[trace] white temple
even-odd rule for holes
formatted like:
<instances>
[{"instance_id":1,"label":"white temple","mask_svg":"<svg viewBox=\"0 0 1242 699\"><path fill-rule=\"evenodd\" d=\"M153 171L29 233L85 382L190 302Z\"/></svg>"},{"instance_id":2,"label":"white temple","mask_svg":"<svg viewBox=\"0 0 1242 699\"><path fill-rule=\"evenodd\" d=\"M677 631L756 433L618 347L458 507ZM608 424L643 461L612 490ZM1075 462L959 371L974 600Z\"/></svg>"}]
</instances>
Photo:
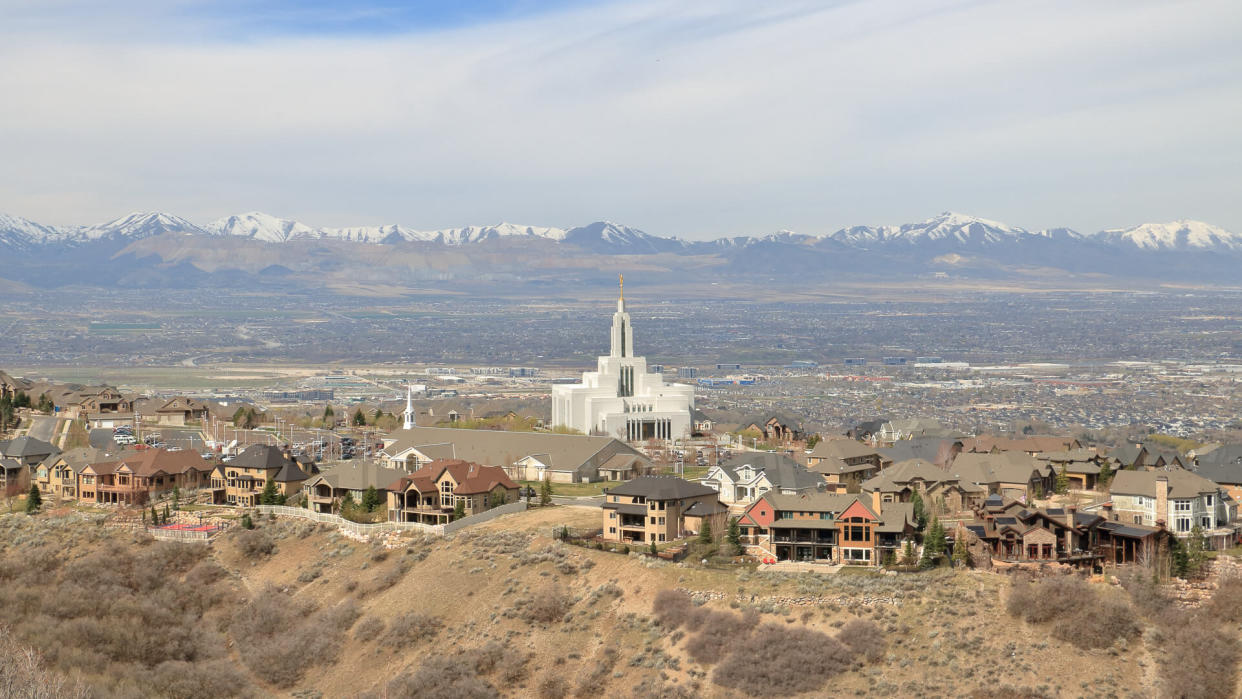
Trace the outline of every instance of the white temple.
<instances>
[{"instance_id":1,"label":"white temple","mask_svg":"<svg viewBox=\"0 0 1242 699\"><path fill-rule=\"evenodd\" d=\"M612 322L610 354L598 358L598 371L584 373L580 384L552 386L552 424L566 426L588 434L599 434L629 441L641 441L649 439L672 439L688 437L691 431L691 412L694 400L694 387L665 383L662 375L648 372L646 358L634 356L632 330L624 299L622 278L621 293Z\"/></svg>"}]
</instances>

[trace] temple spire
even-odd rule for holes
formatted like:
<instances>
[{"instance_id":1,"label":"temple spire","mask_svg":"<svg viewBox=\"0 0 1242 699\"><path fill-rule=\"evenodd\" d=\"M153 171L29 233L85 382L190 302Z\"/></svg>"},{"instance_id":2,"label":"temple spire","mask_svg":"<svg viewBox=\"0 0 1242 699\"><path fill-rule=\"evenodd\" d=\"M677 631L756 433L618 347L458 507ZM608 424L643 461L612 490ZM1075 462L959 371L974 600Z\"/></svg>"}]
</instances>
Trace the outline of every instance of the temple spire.
<instances>
[{"instance_id":1,"label":"temple spire","mask_svg":"<svg viewBox=\"0 0 1242 699\"><path fill-rule=\"evenodd\" d=\"M407 403L406 408L403 414L403 428L407 430L412 429L415 425L415 413L412 401L413 394L412 385L407 385Z\"/></svg>"}]
</instances>

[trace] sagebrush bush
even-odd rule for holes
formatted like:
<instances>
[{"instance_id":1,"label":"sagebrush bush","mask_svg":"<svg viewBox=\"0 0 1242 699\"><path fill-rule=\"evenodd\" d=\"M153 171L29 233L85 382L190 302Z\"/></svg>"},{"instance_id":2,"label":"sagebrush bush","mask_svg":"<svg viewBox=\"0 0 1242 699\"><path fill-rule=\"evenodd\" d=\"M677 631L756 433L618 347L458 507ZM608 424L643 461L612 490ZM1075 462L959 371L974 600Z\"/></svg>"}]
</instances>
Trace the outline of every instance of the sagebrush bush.
<instances>
[{"instance_id":1,"label":"sagebrush bush","mask_svg":"<svg viewBox=\"0 0 1242 699\"><path fill-rule=\"evenodd\" d=\"M240 554L247 558L257 558L271 555L275 550L276 546L273 537L265 529L257 529L253 530L240 530L234 536L235 545Z\"/></svg>"},{"instance_id":2,"label":"sagebrush bush","mask_svg":"<svg viewBox=\"0 0 1242 699\"><path fill-rule=\"evenodd\" d=\"M841 642L866 662L874 662L883 658L887 648L884 631L875 623L869 620L859 619L853 619L846 623L837 634L837 640Z\"/></svg>"},{"instance_id":3,"label":"sagebrush bush","mask_svg":"<svg viewBox=\"0 0 1242 699\"><path fill-rule=\"evenodd\" d=\"M1208 605L1208 609L1212 616L1222 621L1236 623L1242 620L1242 577L1230 575L1222 578Z\"/></svg>"},{"instance_id":4,"label":"sagebrush bush","mask_svg":"<svg viewBox=\"0 0 1242 699\"><path fill-rule=\"evenodd\" d=\"M1032 623L1042 623L1065 617L1073 613L1093 599L1094 595L1088 584L1078 577L1069 575L1041 579L1035 582L1017 581L1012 585L1006 607L1009 613Z\"/></svg>"},{"instance_id":5,"label":"sagebrush bush","mask_svg":"<svg viewBox=\"0 0 1242 699\"><path fill-rule=\"evenodd\" d=\"M358 622L354 629L354 639L365 642L377 640L385 630L385 624L383 620L374 616L367 616Z\"/></svg>"},{"instance_id":6,"label":"sagebrush bush","mask_svg":"<svg viewBox=\"0 0 1242 699\"><path fill-rule=\"evenodd\" d=\"M1181 699L1221 699L1237 696L1237 672L1242 651L1236 631L1226 628L1210 612L1177 610L1166 616L1159 633L1164 652L1158 655L1160 674L1165 696Z\"/></svg>"},{"instance_id":7,"label":"sagebrush bush","mask_svg":"<svg viewBox=\"0 0 1242 699\"><path fill-rule=\"evenodd\" d=\"M382 645L386 648L398 650L435 637L442 626L441 620L436 617L416 612L408 612L392 620L382 639Z\"/></svg>"},{"instance_id":8,"label":"sagebrush bush","mask_svg":"<svg viewBox=\"0 0 1242 699\"><path fill-rule=\"evenodd\" d=\"M657 593L653 602L653 613L660 624L670 629L684 628L691 631L697 629L702 622L703 610L694 604L693 600L686 593L670 589L663 589Z\"/></svg>"},{"instance_id":9,"label":"sagebrush bush","mask_svg":"<svg viewBox=\"0 0 1242 699\"><path fill-rule=\"evenodd\" d=\"M1135 610L1126 602L1111 596L1105 598L1097 595L1095 600L1089 602L1054 622L1051 635L1061 640L1069 642L1079 648L1086 649L1109 648L1119 639L1136 637L1142 629L1135 617Z\"/></svg>"},{"instance_id":10,"label":"sagebrush bush","mask_svg":"<svg viewBox=\"0 0 1242 699\"><path fill-rule=\"evenodd\" d=\"M239 655L253 673L265 681L282 688L294 685L312 664L306 661L313 657L316 663L332 663L338 655L344 630L340 620L331 613L314 613L308 604L269 587L235 613L229 626L229 632L237 643Z\"/></svg>"},{"instance_id":11,"label":"sagebrush bush","mask_svg":"<svg viewBox=\"0 0 1242 699\"><path fill-rule=\"evenodd\" d=\"M529 600L527 600L521 611L524 618L532 623L550 623L562 620L573 605L573 600L563 588L555 584L551 584L546 586Z\"/></svg>"},{"instance_id":12,"label":"sagebrush bush","mask_svg":"<svg viewBox=\"0 0 1242 699\"><path fill-rule=\"evenodd\" d=\"M687 654L698 663L709 665L717 663L733 644L746 638L758 624L758 613L753 610L742 616L731 612L712 611L701 609L695 618L699 623L696 632L690 637L685 646Z\"/></svg>"},{"instance_id":13,"label":"sagebrush bush","mask_svg":"<svg viewBox=\"0 0 1242 699\"><path fill-rule=\"evenodd\" d=\"M854 652L835 639L823 633L802 627L765 624L757 629L745 639L730 646L731 652L715 667L711 680L716 684L756 696L784 696L820 690L830 677L851 669L854 664Z\"/></svg>"},{"instance_id":14,"label":"sagebrush bush","mask_svg":"<svg viewBox=\"0 0 1242 699\"><path fill-rule=\"evenodd\" d=\"M500 696L495 688L477 675L471 665L459 662L457 658L446 655L431 655L414 674L402 674L387 683L384 694L385 699L492 699Z\"/></svg>"}]
</instances>

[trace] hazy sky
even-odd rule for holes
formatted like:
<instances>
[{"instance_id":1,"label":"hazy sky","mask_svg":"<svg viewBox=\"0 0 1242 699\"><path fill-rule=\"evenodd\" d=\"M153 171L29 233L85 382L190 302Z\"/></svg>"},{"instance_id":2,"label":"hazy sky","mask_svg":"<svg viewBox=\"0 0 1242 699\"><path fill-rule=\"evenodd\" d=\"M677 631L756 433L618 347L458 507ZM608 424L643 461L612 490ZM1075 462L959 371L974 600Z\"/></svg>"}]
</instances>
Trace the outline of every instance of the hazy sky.
<instances>
[{"instance_id":1,"label":"hazy sky","mask_svg":"<svg viewBox=\"0 0 1242 699\"><path fill-rule=\"evenodd\" d=\"M200 222L255 209L321 226L397 223L425 229L505 221L566 227L606 218L660 234L696 238L790 230L823 234L844 226L918 221L946 209L970 213L1033 229L1066 225L1083 231L1191 217L1242 231L1242 1L1065 0L789 2L742 0L644 2L351 2L148 0L0 0L0 211L54 224L95 223L135 210L163 210Z\"/></svg>"}]
</instances>

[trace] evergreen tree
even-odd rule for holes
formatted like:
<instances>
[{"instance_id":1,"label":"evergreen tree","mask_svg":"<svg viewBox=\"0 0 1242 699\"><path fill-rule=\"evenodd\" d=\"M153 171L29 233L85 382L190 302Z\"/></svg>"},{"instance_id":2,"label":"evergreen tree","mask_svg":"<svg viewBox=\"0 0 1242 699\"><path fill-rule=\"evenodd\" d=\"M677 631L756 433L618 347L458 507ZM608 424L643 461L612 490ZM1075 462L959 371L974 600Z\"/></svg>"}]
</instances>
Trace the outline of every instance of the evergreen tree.
<instances>
[{"instance_id":1,"label":"evergreen tree","mask_svg":"<svg viewBox=\"0 0 1242 699\"><path fill-rule=\"evenodd\" d=\"M1067 466L1064 463L1056 477L1055 484L1055 492L1058 494L1064 494L1068 492L1069 486L1069 480L1067 472Z\"/></svg>"},{"instance_id":2,"label":"evergreen tree","mask_svg":"<svg viewBox=\"0 0 1242 699\"><path fill-rule=\"evenodd\" d=\"M917 563L917 559L915 549L912 540L907 539L904 545L901 560L901 564L904 566L912 566Z\"/></svg>"},{"instance_id":3,"label":"evergreen tree","mask_svg":"<svg viewBox=\"0 0 1242 699\"><path fill-rule=\"evenodd\" d=\"M937 566L944 552L946 543L943 529L938 518L933 517L924 540L923 556L920 565L923 569Z\"/></svg>"},{"instance_id":4,"label":"evergreen tree","mask_svg":"<svg viewBox=\"0 0 1242 699\"><path fill-rule=\"evenodd\" d=\"M352 511L355 505L352 496L351 491L346 490L340 499L339 510L340 517L341 516L348 519L352 516Z\"/></svg>"},{"instance_id":5,"label":"evergreen tree","mask_svg":"<svg viewBox=\"0 0 1242 699\"><path fill-rule=\"evenodd\" d=\"M658 549L655 541L651 541L649 549L649 552L652 557L658 557Z\"/></svg>"},{"instance_id":6,"label":"evergreen tree","mask_svg":"<svg viewBox=\"0 0 1242 699\"><path fill-rule=\"evenodd\" d=\"M1192 529L1185 545L1187 564L1187 573L1192 576L1199 575L1209 559L1207 553L1209 547L1200 526L1196 524Z\"/></svg>"},{"instance_id":7,"label":"evergreen tree","mask_svg":"<svg viewBox=\"0 0 1242 699\"><path fill-rule=\"evenodd\" d=\"M41 494L38 489L37 485L32 484L29 492L27 498L25 510L26 514L32 515L38 512L42 504Z\"/></svg>"},{"instance_id":8,"label":"evergreen tree","mask_svg":"<svg viewBox=\"0 0 1242 699\"><path fill-rule=\"evenodd\" d=\"M54 402L52 400L45 392L40 397L37 404L37 409L42 412L50 413L55 410Z\"/></svg>"},{"instance_id":9,"label":"evergreen tree","mask_svg":"<svg viewBox=\"0 0 1242 699\"><path fill-rule=\"evenodd\" d=\"M251 530L254 529L254 525L249 513L246 513L241 516L240 524L243 529Z\"/></svg>"},{"instance_id":10,"label":"evergreen tree","mask_svg":"<svg viewBox=\"0 0 1242 699\"><path fill-rule=\"evenodd\" d=\"M268 479L260 496L260 505L272 505L276 504L277 494L277 490L275 482L273 479Z\"/></svg>"},{"instance_id":11,"label":"evergreen tree","mask_svg":"<svg viewBox=\"0 0 1242 699\"><path fill-rule=\"evenodd\" d=\"M246 406L239 406L233 415L232 420L234 427L240 428L244 427L246 416Z\"/></svg>"},{"instance_id":12,"label":"evergreen tree","mask_svg":"<svg viewBox=\"0 0 1242 699\"><path fill-rule=\"evenodd\" d=\"M159 518L158 513L153 503L150 508L151 520L152 526L159 526Z\"/></svg>"},{"instance_id":13,"label":"evergreen tree","mask_svg":"<svg viewBox=\"0 0 1242 699\"><path fill-rule=\"evenodd\" d=\"M168 523L170 516L169 506L166 503L165 506L162 517L162 521L165 525Z\"/></svg>"},{"instance_id":14,"label":"evergreen tree","mask_svg":"<svg viewBox=\"0 0 1242 699\"><path fill-rule=\"evenodd\" d=\"M959 529L959 534L955 539L953 550L952 559L954 565L962 567L971 567L973 563L966 540L965 532Z\"/></svg>"},{"instance_id":15,"label":"evergreen tree","mask_svg":"<svg viewBox=\"0 0 1242 699\"><path fill-rule=\"evenodd\" d=\"M923 532L927 523L927 518L922 497L918 489L915 489L912 495L911 500L912 509L915 529L919 532Z\"/></svg>"},{"instance_id":16,"label":"evergreen tree","mask_svg":"<svg viewBox=\"0 0 1242 699\"><path fill-rule=\"evenodd\" d=\"M366 426L366 419L364 414L361 408L358 408L354 414L352 418L352 424L355 426Z\"/></svg>"},{"instance_id":17,"label":"evergreen tree","mask_svg":"<svg viewBox=\"0 0 1242 699\"><path fill-rule=\"evenodd\" d=\"M743 549L741 539L741 531L738 517L730 518L727 531L727 539L729 543L734 549L734 554L740 554Z\"/></svg>"},{"instance_id":18,"label":"evergreen tree","mask_svg":"<svg viewBox=\"0 0 1242 699\"><path fill-rule=\"evenodd\" d=\"M334 418L334 412L331 405L326 405L323 414L323 419L326 423Z\"/></svg>"},{"instance_id":19,"label":"evergreen tree","mask_svg":"<svg viewBox=\"0 0 1242 699\"><path fill-rule=\"evenodd\" d=\"M374 511L380 505L380 497L374 486L369 486L367 490L364 493L361 503L363 507L369 513Z\"/></svg>"},{"instance_id":20,"label":"evergreen tree","mask_svg":"<svg viewBox=\"0 0 1242 699\"><path fill-rule=\"evenodd\" d=\"M817 433L807 438L806 443L806 449L810 450L814 448L823 438Z\"/></svg>"},{"instance_id":21,"label":"evergreen tree","mask_svg":"<svg viewBox=\"0 0 1242 699\"><path fill-rule=\"evenodd\" d=\"M384 414L381 408L377 407L372 411L372 416L373 420L379 420Z\"/></svg>"},{"instance_id":22,"label":"evergreen tree","mask_svg":"<svg viewBox=\"0 0 1242 699\"><path fill-rule=\"evenodd\" d=\"M142 512L142 520L144 527L147 525L148 521L148 513L146 509L145 508Z\"/></svg>"},{"instance_id":23,"label":"evergreen tree","mask_svg":"<svg viewBox=\"0 0 1242 699\"><path fill-rule=\"evenodd\" d=\"M1106 461L1101 465L1097 480L1097 488L1107 488L1111 482L1113 475L1113 470L1110 461Z\"/></svg>"},{"instance_id":24,"label":"evergreen tree","mask_svg":"<svg viewBox=\"0 0 1242 699\"><path fill-rule=\"evenodd\" d=\"M560 534L560 538L563 540L568 540L570 536L570 533L567 525L563 525Z\"/></svg>"},{"instance_id":25,"label":"evergreen tree","mask_svg":"<svg viewBox=\"0 0 1242 699\"><path fill-rule=\"evenodd\" d=\"M180 491L179 486L174 485L172 492L173 510L179 510Z\"/></svg>"},{"instance_id":26,"label":"evergreen tree","mask_svg":"<svg viewBox=\"0 0 1242 699\"><path fill-rule=\"evenodd\" d=\"M287 502L287 497L282 493L277 495L275 503L277 505L284 506Z\"/></svg>"},{"instance_id":27,"label":"evergreen tree","mask_svg":"<svg viewBox=\"0 0 1242 699\"><path fill-rule=\"evenodd\" d=\"M1190 564L1187 549L1178 537L1174 536L1169 536L1169 555L1170 575L1181 578L1185 578L1189 577L1190 569Z\"/></svg>"},{"instance_id":28,"label":"evergreen tree","mask_svg":"<svg viewBox=\"0 0 1242 699\"><path fill-rule=\"evenodd\" d=\"M457 498L454 507L453 516L453 520L459 520L466 516L464 499L460 498Z\"/></svg>"},{"instance_id":29,"label":"evergreen tree","mask_svg":"<svg viewBox=\"0 0 1242 699\"><path fill-rule=\"evenodd\" d=\"M702 527L698 535L698 539L699 543L708 544L712 543L713 539L713 534L711 528L710 521L704 518Z\"/></svg>"},{"instance_id":30,"label":"evergreen tree","mask_svg":"<svg viewBox=\"0 0 1242 699\"><path fill-rule=\"evenodd\" d=\"M552 494L552 489L549 477L545 477L540 486L540 504L545 506L551 504Z\"/></svg>"}]
</instances>

